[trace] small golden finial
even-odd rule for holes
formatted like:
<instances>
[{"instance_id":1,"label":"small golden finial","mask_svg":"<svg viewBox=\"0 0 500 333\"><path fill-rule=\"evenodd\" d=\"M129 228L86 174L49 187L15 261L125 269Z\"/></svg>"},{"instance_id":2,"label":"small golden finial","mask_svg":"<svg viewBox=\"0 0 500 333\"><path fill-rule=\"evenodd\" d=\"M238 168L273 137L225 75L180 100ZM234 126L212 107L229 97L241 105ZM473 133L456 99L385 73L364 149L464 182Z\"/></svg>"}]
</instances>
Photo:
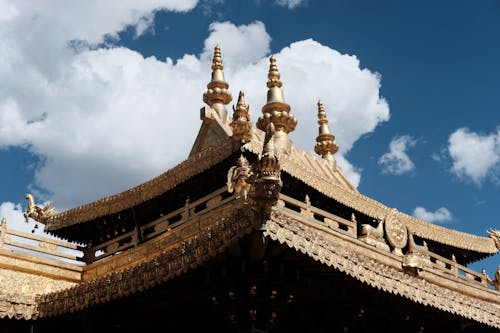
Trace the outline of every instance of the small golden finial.
<instances>
[{"instance_id":1,"label":"small golden finial","mask_svg":"<svg viewBox=\"0 0 500 333\"><path fill-rule=\"evenodd\" d=\"M280 152L288 153L291 148L291 141L288 136L288 133L294 130L298 121L290 112L290 105L285 103L284 96L282 89L282 83L280 80L280 74L277 67L275 57L271 55L267 86L268 87L267 102L262 108L262 115L258 120L256 126L263 131L265 131L269 123L273 123L275 129L274 140L277 150Z\"/></svg>"},{"instance_id":2,"label":"small golden finial","mask_svg":"<svg viewBox=\"0 0 500 333\"><path fill-rule=\"evenodd\" d=\"M203 95L203 101L216 111L220 119L225 122L227 119L227 112L225 105L231 103L232 97L229 91L228 92L229 84L225 80L224 76L222 58L219 44L214 49L214 53L212 61L212 70L211 81L207 85L207 91Z\"/></svg>"},{"instance_id":3,"label":"small golden finial","mask_svg":"<svg viewBox=\"0 0 500 333\"><path fill-rule=\"evenodd\" d=\"M314 148L315 152L320 155L325 159L332 168L336 169L336 164L335 160L333 156L338 150L338 146L335 142L335 135L331 134L330 130L328 126L328 121L326 113L323 105L321 101L318 101L317 105L318 107L318 114L319 134L316 139L317 142Z\"/></svg>"},{"instance_id":4,"label":"small golden finial","mask_svg":"<svg viewBox=\"0 0 500 333\"><path fill-rule=\"evenodd\" d=\"M282 83L280 80L280 74L278 70L276 62L276 58L272 55L270 58L270 65L269 69L267 86L268 88L275 87L281 88L282 87Z\"/></svg>"},{"instance_id":5,"label":"small golden finial","mask_svg":"<svg viewBox=\"0 0 500 333\"><path fill-rule=\"evenodd\" d=\"M236 107L233 106L233 116L232 121L230 124L233 132L232 139L238 142L249 142L252 136L251 129L252 126L250 121L249 108L245 101L245 96L243 91L240 91Z\"/></svg>"},{"instance_id":6,"label":"small golden finial","mask_svg":"<svg viewBox=\"0 0 500 333\"><path fill-rule=\"evenodd\" d=\"M223 70L222 58L221 55L220 46L217 44L214 49L214 53L212 61L212 70L217 70L215 69Z\"/></svg>"},{"instance_id":7,"label":"small golden finial","mask_svg":"<svg viewBox=\"0 0 500 333\"><path fill-rule=\"evenodd\" d=\"M238 109L246 111L248 110L248 105L246 104L244 91L240 90L239 93L236 109Z\"/></svg>"}]
</instances>

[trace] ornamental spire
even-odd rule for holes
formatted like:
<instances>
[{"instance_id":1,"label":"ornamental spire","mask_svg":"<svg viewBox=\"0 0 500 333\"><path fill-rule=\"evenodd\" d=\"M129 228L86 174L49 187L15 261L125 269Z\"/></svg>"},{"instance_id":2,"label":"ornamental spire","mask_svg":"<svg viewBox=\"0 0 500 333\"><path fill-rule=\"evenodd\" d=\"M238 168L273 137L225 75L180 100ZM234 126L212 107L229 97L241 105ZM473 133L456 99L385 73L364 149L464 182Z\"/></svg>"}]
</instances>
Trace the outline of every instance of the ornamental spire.
<instances>
[{"instance_id":1,"label":"ornamental spire","mask_svg":"<svg viewBox=\"0 0 500 333\"><path fill-rule=\"evenodd\" d=\"M218 45L215 48L211 66L212 70L211 81L207 85L207 91L203 95L203 101L216 111L220 119L225 122L227 119L227 112L225 105L231 103L232 97L229 91L228 92L229 84L225 80L224 76L222 59L220 49Z\"/></svg>"},{"instance_id":2,"label":"ornamental spire","mask_svg":"<svg viewBox=\"0 0 500 333\"><path fill-rule=\"evenodd\" d=\"M276 58L271 55L267 86L268 87L267 102L262 108L263 115L258 119L256 126L265 132L269 123L273 123L275 128L274 139L275 146L279 152L289 152L291 148L291 141L288 136L288 133L294 130L298 121L290 112L290 105L285 102L280 76L276 63Z\"/></svg>"},{"instance_id":3,"label":"ornamental spire","mask_svg":"<svg viewBox=\"0 0 500 333\"><path fill-rule=\"evenodd\" d=\"M245 101L245 96L243 91L240 91L236 107L233 106L233 113L232 122L230 123L233 133L232 137L234 141L241 142L250 142L252 135L251 130L252 126L250 122L249 107Z\"/></svg>"},{"instance_id":4,"label":"ornamental spire","mask_svg":"<svg viewBox=\"0 0 500 333\"><path fill-rule=\"evenodd\" d=\"M338 146L335 142L335 136L331 133L328 125L328 121L327 116L322 103L319 100L317 104L318 108L318 114L319 134L316 139L317 142L314 148L315 152L320 155L325 159L330 166L334 169L336 168L336 163L335 159L333 155L338 151Z\"/></svg>"}]
</instances>

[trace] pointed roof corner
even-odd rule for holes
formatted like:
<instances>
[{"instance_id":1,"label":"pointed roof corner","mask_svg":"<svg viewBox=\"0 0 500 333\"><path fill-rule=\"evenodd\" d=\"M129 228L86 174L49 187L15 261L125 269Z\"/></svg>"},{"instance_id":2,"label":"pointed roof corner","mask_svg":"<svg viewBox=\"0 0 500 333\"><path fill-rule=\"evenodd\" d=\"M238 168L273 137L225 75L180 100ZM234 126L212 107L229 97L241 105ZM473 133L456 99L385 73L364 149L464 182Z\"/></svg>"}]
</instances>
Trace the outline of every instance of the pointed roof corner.
<instances>
[{"instance_id":1,"label":"pointed roof corner","mask_svg":"<svg viewBox=\"0 0 500 333\"><path fill-rule=\"evenodd\" d=\"M223 65L221 53L219 45L215 45L212 61L212 70L211 81L207 85L207 91L203 95L203 101L215 110L220 119L225 122L227 119L227 111L225 106L231 102L232 96L228 89L230 85L225 81L223 69Z\"/></svg>"},{"instance_id":2,"label":"pointed roof corner","mask_svg":"<svg viewBox=\"0 0 500 333\"><path fill-rule=\"evenodd\" d=\"M232 131L232 140L239 142L248 142L251 140L252 136L251 130L252 126L250 121L249 106L246 104L244 92L240 91L236 107L233 106L233 114L232 121L230 124Z\"/></svg>"},{"instance_id":3,"label":"pointed roof corner","mask_svg":"<svg viewBox=\"0 0 500 333\"><path fill-rule=\"evenodd\" d=\"M329 165L336 169L336 163L333 155L338 151L338 144L335 143L335 136L331 133L328 125L328 121L326 113L322 102L318 101L317 105L318 107L318 114L319 134L316 139L316 144L314 149L317 154L321 155L323 159L327 160Z\"/></svg>"}]
</instances>

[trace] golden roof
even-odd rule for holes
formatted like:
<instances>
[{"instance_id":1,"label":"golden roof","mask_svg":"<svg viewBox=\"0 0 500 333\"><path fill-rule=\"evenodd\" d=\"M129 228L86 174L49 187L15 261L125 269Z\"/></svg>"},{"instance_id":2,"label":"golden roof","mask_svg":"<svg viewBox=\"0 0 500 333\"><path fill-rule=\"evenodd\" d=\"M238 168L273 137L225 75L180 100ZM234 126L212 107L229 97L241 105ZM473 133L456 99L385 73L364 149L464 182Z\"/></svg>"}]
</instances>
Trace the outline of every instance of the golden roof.
<instances>
[{"instance_id":1,"label":"golden roof","mask_svg":"<svg viewBox=\"0 0 500 333\"><path fill-rule=\"evenodd\" d=\"M290 112L290 106L284 102L281 82L275 58L271 56L267 85L269 89L267 102L262 109L263 114L257 122L257 128L251 128L247 135L251 135L251 140L245 143L232 140L233 129L225 117L221 117L220 110L204 107L202 114L203 121L190 155L186 160L155 178L123 192L49 216L45 221L47 231L53 231L76 224L86 222L130 208L173 189L177 185L212 167L242 147L257 155L261 154L264 135L261 128L271 122L276 126L277 133L281 135L279 140L289 141L287 134L295 128L296 120ZM285 172L330 198L340 203L375 219L383 218L393 213L414 234L423 238L458 248L490 254L497 253L498 249L493 238L474 235L436 225L398 211L358 192L347 179L339 167L332 167L331 161L309 153L292 145L287 149L281 151L280 158L281 169ZM208 85L209 90L216 86L221 88L209 98L206 92L203 99L211 105L215 103L221 108L231 100L227 90L228 85L224 79L220 49L215 47L212 69L212 79ZM320 137L327 135L329 140L333 142L332 135L326 129L326 115L322 104L318 102L318 113L320 128ZM273 142L278 146L277 136Z\"/></svg>"},{"instance_id":2,"label":"golden roof","mask_svg":"<svg viewBox=\"0 0 500 333\"><path fill-rule=\"evenodd\" d=\"M25 292L25 296L10 295L5 288L0 288L0 304L9 311L0 311L0 317L15 317L28 319L47 318L85 309L101 303L105 303L138 293L175 278L187 271L199 267L224 250L238 239L254 230L256 221L250 207L234 199L213 211L195 218L196 228L192 228L192 223L184 223L148 242L83 268L82 277L80 283L67 283L63 288L47 289L47 278L33 275L24 278L25 273L18 272L1 276L11 279L11 290L17 291L28 278L33 286ZM418 303L480 322L489 326L500 328L500 304L498 292L484 287L480 283L472 284L465 282L463 277L436 274L432 267L425 266L417 277L401 270L401 257L385 252L351 237L341 237L334 231L311 220L292 214L277 206L272 211L266 223L265 237L305 254L311 259L344 273L357 280L389 293L397 295ZM385 258L383 265L379 260L382 252Z\"/></svg>"},{"instance_id":3,"label":"golden roof","mask_svg":"<svg viewBox=\"0 0 500 333\"><path fill-rule=\"evenodd\" d=\"M348 221L318 207L312 207L308 198L302 203L281 193L266 218L263 235L371 286L424 305L472 319L490 326L500 328L500 303L498 291L487 287L493 283L498 287L499 277L493 282L485 273L479 275L454 261L429 252L418 274L409 274L405 269L411 266L412 255L413 235L458 248L485 254L498 253L498 246L494 238L477 236L432 224L389 207L358 192L331 159L317 156L292 145L275 155L279 169L329 198L369 217L385 221L408 232L412 244L405 255L365 243L358 237L355 221ZM0 317L32 319L51 317L118 299L150 288L173 278L210 260L240 238L258 229L262 221L255 218L253 208L235 195L222 199L224 187L199 200L207 207L193 216L174 211L183 218L177 225L164 224L164 216L147 224L156 231L150 239L123 250L116 250L108 256L80 267L14 253L0 247ZM66 211L48 215L43 222L47 231L56 231L76 224L89 222L128 209L172 190L178 185L211 168L240 150L264 156L264 140L274 153L275 138L261 130L282 126L282 140L297 124L283 98L279 73L273 56L268 77L269 95L258 128L247 127L250 117L242 92L233 118L240 118L239 123L229 122L223 111L231 98L224 80L220 49L216 47L213 60L211 81L204 99L210 106L202 109L203 122L190 154L186 160L151 180L125 191ZM323 106L318 102L319 134L317 143L328 141L330 146L319 148L319 153L328 153L334 158L334 137L329 131ZM0 241L8 241L6 226L4 222L0 226ZM298 205L300 213L286 207L285 201ZM39 240L41 248L47 241L35 236L29 236L33 240ZM106 242L104 246L119 245L117 239ZM386 230L389 243L394 236ZM348 230L338 228L339 220ZM233 135L236 127L238 131L236 141ZM56 241L55 249L63 243Z\"/></svg>"},{"instance_id":4,"label":"golden roof","mask_svg":"<svg viewBox=\"0 0 500 333\"><path fill-rule=\"evenodd\" d=\"M92 220L130 208L155 197L172 189L177 185L208 169L238 150L238 145L228 137L225 141L215 146L207 147L200 151L166 172L140 185L120 193L100 199L96 201L58 213L48 218L46 222L46 230L51 231ZM340 168L332 169L325 160L318 156L313 155L299 148L292 146L291 152L280 156L281 169L285 172L329 197L348 207L374 218L386 217L393 209L358 192L355 188L347 179ZM497 254L498 250L492 238L479 236L447 228L427 222L402 212L397 212L397 216L415 235L441 243L463 249L485 253ZM244 148L256 154L261 153L264 136L263 132L254 128L253 140L245 144ZM217 126L225 127L225 131L229 131L229 126L216 121Z\"/></svg>"}]
</instances>

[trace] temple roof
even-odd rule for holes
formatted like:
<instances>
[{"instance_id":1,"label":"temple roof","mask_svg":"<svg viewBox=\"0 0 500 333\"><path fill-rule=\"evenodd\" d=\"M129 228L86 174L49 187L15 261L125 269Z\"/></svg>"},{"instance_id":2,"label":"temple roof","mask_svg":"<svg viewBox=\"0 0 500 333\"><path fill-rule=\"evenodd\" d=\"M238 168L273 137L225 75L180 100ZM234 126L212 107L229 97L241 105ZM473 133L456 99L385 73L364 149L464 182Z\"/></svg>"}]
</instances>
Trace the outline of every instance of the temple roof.
<instances>
[{"instance_id":1,"label":"temple roof","mask_svg":"<svg viewBox=\"0 0 500 333\"><path fill-rule=\"evenodd\" d=\"M225 107L232 99L228 91L229 86L224 78L220 49L216 46L214 54L212 79L207 86L208 89L203 98L208 105L201 109L202 124L190 154L187 159L171 169L144 183L123 192L49 216L44 222L46 230L51 232L77 224L87 222L131 208L171 190L181 183L209 169L241 149L257 155L261 154L264 137L263 129L271 122L277 127L274 142L279 151L281 170L328 197L346 206L375 219L383 219L393 214L416 236L454 247L486 254L493 254L499 252L494 239L462 232L436 225L396 210L358 192L345 176L333 157L338 148L334 142L334 137L327 127L326 113L322 104L318 102L318 113L320 128L317 142L323 145L329 144L331 149L321 147L320 152L323 156L316 156L293 145L287 134L295 128L297 121L291 113L289 105L285 102L275 57L271 57L267 86L269 87L267 102L262 109L262 114L255 127L250 124L250 117L242 92L231 123ZM237 132L237 139L232 135Z\"/></svg>"},{"instance_id":2,"label":"temple roof","mask_svg":"<svg viewBox=\"0 0 500 333\"><path fill-rule=\"evenodd\" d=\"M228 157L239 149L239 144L235 144L229 136L223 141L214 146L204 147L198 152L194 153L187 159L171 169L144 183L123 192L80 206L58 213L48 218L46 222L45 230L52 231L80 223L86 222L133 207L172 189L177 185L206 170ZM347 180L340 167L333 169L329 167L327 161L292 145L290 153L281 156L281 166L283 171L315 189L332 199L371 217L376 218L387 216L394 209L358 192L352 184ZM463 249L484 253L493 254L499 252L492 238L479 236L439 226L407 214L397 211L397 216L415 235L441 243ZM264 135L263 131L253 128L253 140L244 144L243 148L257 154L261 152ZM230 132L229 126L216 120L209 125L224 128L223 132ZM200 131L200 135L205 135L210 131ZM204 141L199 136L196 141Z\"/></svg>"},{"instance_id":3,"label":"temple roof","mask_svg":"<svg viewBox=\"0 0 500 333\"><path fill-rule=\"evenodd\" d=\"M145 218L134 230L125 230L100 244L89 243L82 247L84 266L77 269L78 279L67 279L61 290L28 290L24 313L26 319L50 317L82 309L137 293L178 276L211 260L245 237L258 234L259 238L283 245L291 252L296 251L325 266L346 274L363 283L421 304L465 317L493 327L499 327L499 276L493 282L485 272L481 274L473 272L456 260L430 251L426 244L416 246L413 236L461 250L476 258L499 252L498 239L483 237L439 226L398 211L358 192L337 165L334 155L338 149L334 136L329 130L323 105L318 103L319 134L316 140L316 155L293 145L287 134L295 128L297 121L285 102L276 61L272 56L268 79L268 100L255 127L251 124L249 110L241 91L231 120L227 115L226 106L232 98L224 78L220 50L217 46L214 55L212 79L203 100L209 105L201 108L202 123L188 158L155 178L122 192L66 211L55 213L44 218L45 230L55 234L71 235L76 225L99 226L108 216L126 211L158 197L157 203L178 189L183 200L193 190L203 192L194 202L187 200L184 207L171 206L166 213ZM252 161L255 175L253 198L242 197L220 181L222 176L228 174L239 154L239 160ZM385 236L393 250L383 241L381 246L363 239L362 229L372 226L340 216L343 210L355 213L366 221L373 220L385 223ZM4 303L14 310L0 314L0 318L15 313L13 305L23 298L0 291L0 309ZM216 180L208 193L199 190L200 175ZM22 278L40 281L35 273L40 266L37 261L30 275ZM312 193L321 199L314 208L309 198ZM258 200L272 196L268 206L258 205ZM10 281L17 287L17 275L11 275ZM295 188L305 189L299 194L291 193ZM401 245L397 238L402 235L405 240ZM284 181L294 186L285 188Z\"/></svg>"}]
</instances>

